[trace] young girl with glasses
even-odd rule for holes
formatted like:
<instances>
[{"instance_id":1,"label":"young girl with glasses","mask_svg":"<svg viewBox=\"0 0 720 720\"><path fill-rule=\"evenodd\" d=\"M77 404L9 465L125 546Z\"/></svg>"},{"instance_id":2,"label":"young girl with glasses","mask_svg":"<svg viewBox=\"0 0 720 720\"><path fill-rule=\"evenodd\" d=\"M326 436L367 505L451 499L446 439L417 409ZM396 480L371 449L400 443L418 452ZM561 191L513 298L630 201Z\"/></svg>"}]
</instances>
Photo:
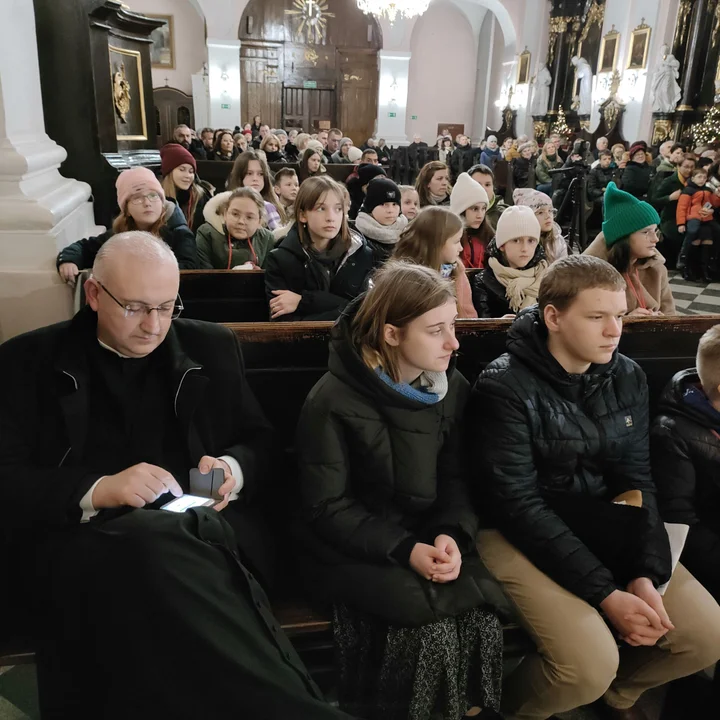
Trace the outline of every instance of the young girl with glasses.
<instances>
[{"instance_id":1,"label":"young girl with glasses","mask_svg":"<svg viewBox=\"0 0 720 720\"><path fill-rule=\"evenodd\" d=\"M121 172L116 182L117 196L120 213L114 220L111 228L101 235L80 240L63 249L57 257L57 268L61 278L72 285L80 271L92 267L98 251L107 240L115 234L132 230L146 231L166 242L177 257L180 269L196 269L198 265L195 238L180 207L166 198L163 188L153 172L146 168L138 167Z\"/></svg>"}]
</instances>

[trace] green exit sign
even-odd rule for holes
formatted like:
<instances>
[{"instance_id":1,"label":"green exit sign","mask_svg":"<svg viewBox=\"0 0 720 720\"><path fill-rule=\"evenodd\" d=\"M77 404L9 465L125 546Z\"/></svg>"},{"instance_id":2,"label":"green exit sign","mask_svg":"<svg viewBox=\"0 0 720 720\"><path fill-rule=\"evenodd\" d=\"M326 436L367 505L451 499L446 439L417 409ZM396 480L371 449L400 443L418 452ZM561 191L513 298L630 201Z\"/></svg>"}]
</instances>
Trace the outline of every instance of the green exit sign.
<instances>
[{"instance_id":1,"label":"green exit sign","mask_svg":"<svg viewBox=\"0 0 720 720\"><path fill-rule=\"evenodd\" d=\"M307 80L303 82L303 88L306 89L317 89L317 81L311 80Z\"/></svg>"},{"instance_id":2,"label":"green exit sign","mask_svg":"<svg viewBox=\"0 0 720 720\"><path fill-rule=\"evenodd\" d=\"M394 112L388 112L388 117L390 118L394 118L398 115Z\"/></svg>"},{"instance_id":3,"label":"green exit sign","mask_svg":"<svg viewBox=\"0 0 720 720\"><path fill-rule=\"evenodd\" d=\"M418 118L418 116L416 115L412 115L411 118L413 120L417 120Z\"/></svg>"},{"instance_id":4,"label":"green exit sign","mask_svg":"<svg viewBox=\"0 0 720 720\"><path fill-rule=\"evenodd\" d=\"M221 109L230 109L230 104L221 104Z\"/></svg>"}]
</instances>

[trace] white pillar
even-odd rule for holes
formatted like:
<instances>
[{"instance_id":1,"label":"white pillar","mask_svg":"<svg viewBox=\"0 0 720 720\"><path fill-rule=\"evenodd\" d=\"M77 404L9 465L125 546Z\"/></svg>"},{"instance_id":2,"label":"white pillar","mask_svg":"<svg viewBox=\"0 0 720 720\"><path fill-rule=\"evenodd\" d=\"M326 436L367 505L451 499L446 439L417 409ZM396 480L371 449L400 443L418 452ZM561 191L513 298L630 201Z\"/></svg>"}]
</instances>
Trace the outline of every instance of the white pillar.
<instances>
[{"instance_id":1,"label":"white pillar","mask_svg":"<svg viewBox=\"0 0 720 720\"><path fill-rule=\"evenodd\" d=\"M34 328L71 317L71 292L59 279L55 270L55 259L59 250L75 240L102 231L94 223L89 185L61 176L58 169L67 156L66 151L47 136L44 127L33 4L27 0L6 0L0 31L0 340Z\"/></svg>"},{"instance_id":2,"label":"white pillar","mask_svg":"<svg viewBox=\"0 0 720 720\"><path fill-rule=\"evenodd\" d=\"M228 128L233 129L236 124L242 126L243 122L251 120L241 118L240 49L240 40L216 40L209 38L207 42L208 54L209 92L210 99L209 126L216 128Z\"/></svg>"},{"instance_id":3,"label":"white pillar","mask_svg":"<svg viewBox=\"0 0 720 720\"><path fill-rule=\"evenodd\" d=\"M209 88L208 77L202 72L191 75L195 129L199 133L202 128L209 126Z\"/></svg>"},{"instance_id":4,"label":"white pillar","mask_svg":"<svg viewBox=\"0 0 720 720\"><path fill-rule=\"evenodd\" d=\"M379 56L380 63L379 78L377 136L384 138L389 145L403 145L408 143L406 132L406 122L409 69L411 56L411 52L395 51L380 51Z\"/></svg>"}]
</instances>

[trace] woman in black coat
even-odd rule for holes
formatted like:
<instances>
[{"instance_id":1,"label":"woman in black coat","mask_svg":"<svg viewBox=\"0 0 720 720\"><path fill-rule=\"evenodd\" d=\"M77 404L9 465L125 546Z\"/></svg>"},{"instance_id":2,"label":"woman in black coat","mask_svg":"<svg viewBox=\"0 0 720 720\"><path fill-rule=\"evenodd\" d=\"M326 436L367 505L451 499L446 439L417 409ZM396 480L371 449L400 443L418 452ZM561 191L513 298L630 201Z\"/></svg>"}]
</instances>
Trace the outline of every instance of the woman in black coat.
<instances>
[{"instance_id":1,"label":"woman in black coat","mask_svg":"<svg viewBox=\"0 0 720 720\"><path fill-rule=\"evenodd\" d=\"M638 198L643 199L648 196L650 185L655 169L647 160L646 148L643 144L637 143L630 148L629 155L630 158L626 166L622 171L621 178L621 188L632 195Z\"/></svg>"},{"instance_id":2,"label":"woman in black coat","mask_svg":"<svg viewBox=\"0 0 720 720\"><path fill-rule=\"evenodd\" d=\"M343 190L331 177L310 177L302 183L295 202L296 221L286 236L268 256L265 267L265 283L271 319L283 321L308 320L335 320L348 303L366 289L369 275L373 268L373 252L359 233L348 227Z\"/></svg>"},{"instance_id":3,"label":"woman in black coat","mask_svg":"<svg viewBox=\"0 0 720 720\"><path fill-rule=\"evenodd\" d=\"M346 710L363 717L414 718L417 702L431 708L442 702L442 717L460 718L471 706L496 707L499 699L499 621L492 610L481 609L502 598L474 550L477 522L467 490L463 414L469 391L467 380L453 368L452 355L459 348L453 331L457 311L453 285L426 267L391 260L375 275L372 289L349 307L332 330L329 371L312 389L301 412L297 433L302 522L299 531L305 555L304 574L312 590L335 604L335 639L339 642ZM471 657L479 663L481 683L466 672ZM359 644L367 648L362 656L354 648ZM472 638L464 632L472 626Z\"/></svg>"}]
</instances>

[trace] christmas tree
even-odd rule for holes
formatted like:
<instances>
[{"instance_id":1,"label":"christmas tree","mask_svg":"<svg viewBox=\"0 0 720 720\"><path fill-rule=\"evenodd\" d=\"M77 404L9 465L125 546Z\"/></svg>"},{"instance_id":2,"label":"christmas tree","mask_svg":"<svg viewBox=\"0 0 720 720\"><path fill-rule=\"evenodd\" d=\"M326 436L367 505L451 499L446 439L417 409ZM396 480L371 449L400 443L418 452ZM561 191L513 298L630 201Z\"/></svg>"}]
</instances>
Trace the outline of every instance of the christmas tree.
<instances>
[{"instance_id":1,"label":"christmas tree","mask_svg":"<svg viewBox=\"0 0 720 720\"><path fill-rule=\"evenodd\" d=\"M558 110L558 114L557 121L553 124L552 128L552 132L556 133L564 137L571 135L571 130L566 123L565 114L562 105L560 105Z\"/></svg>"},{"instance_id":2,"label":"christmas tree","mask_svg":"<svg viewBox=\"0 0 720 720\"><path fill-rule=\"evenodd\" d=\"M708 145L720 141L720 111L715 105L709 110L702 123L698 123L692 126L692 133L693 139L696 145Z\"/></svg>"}]
</instances>

